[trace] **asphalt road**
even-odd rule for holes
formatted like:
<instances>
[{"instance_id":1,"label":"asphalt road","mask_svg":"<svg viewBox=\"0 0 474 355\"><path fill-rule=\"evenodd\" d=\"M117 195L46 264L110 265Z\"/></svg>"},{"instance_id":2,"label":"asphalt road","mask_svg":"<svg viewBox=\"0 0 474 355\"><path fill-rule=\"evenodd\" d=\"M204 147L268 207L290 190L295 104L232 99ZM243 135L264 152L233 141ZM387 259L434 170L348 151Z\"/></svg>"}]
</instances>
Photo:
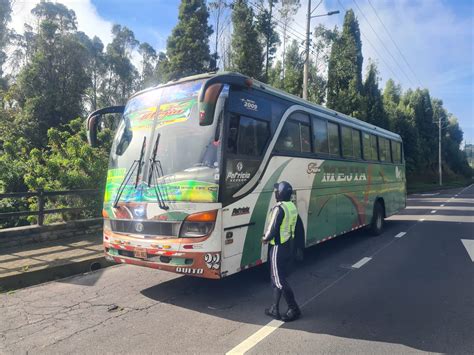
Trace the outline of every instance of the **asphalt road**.
<instances>
[{"instance_id":1,"label":"asphalt road","mask_svg":"<svg viewBox=\"0 0 474 355\"><path fill-rule=\"evenodd\" d=\"M220 353L247 351L254 354L271 353L362 353L367 354L429 352L474 354L474 261L468 250L474 242L474 185L467 188L409 197L407 209L387 220L384 233L378 237L369 236L366 231L357 231L308 249L303 263L299 265L290 278L304 317L293 323L273 322L262 313L270 301L271 292L265 267L256 268L219 281L199 279L143 268L124 265L0 295L0 353Z\"/></svg>"}]
</instances>

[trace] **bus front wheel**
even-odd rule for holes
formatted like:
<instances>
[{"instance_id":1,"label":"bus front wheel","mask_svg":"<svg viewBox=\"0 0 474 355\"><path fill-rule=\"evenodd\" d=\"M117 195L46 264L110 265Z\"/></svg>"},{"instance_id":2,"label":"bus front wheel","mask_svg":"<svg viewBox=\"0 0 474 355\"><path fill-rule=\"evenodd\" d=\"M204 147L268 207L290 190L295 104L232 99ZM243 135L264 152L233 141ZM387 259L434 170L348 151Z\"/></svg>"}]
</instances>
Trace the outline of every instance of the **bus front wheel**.
<instances>
[{"instance_id":1,"label":"bus front wheel","mask_svg":"<svg viewBox=\"0 0 474 355\"><path fill-rule=\"evenodd\" d=\"M374 206L374 209L372 219L370 226L370 233L376 236L380 235L383 231L384 223L384 211L382 203L379 201L377 201Z\"/></svg>"}]
</instances>

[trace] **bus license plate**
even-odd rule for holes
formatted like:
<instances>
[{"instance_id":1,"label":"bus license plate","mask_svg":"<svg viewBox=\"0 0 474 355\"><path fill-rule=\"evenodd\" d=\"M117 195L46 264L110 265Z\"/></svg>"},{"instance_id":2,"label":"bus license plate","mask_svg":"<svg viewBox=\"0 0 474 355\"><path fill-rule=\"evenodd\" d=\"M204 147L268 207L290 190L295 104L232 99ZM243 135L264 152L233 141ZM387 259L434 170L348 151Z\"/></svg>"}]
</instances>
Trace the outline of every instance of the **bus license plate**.
<instances>
[{"instance_id":1,"label":"bus license plate","mask_svg":"<svg viewBox=\"0 0 474 355\"><path fill-rule=\"evenodd\" d=\"M146 259L147 257L147 250L145 248L141 248L137 247L134 250L134 256L135 258Z\"/></svg>"}]
</instances>

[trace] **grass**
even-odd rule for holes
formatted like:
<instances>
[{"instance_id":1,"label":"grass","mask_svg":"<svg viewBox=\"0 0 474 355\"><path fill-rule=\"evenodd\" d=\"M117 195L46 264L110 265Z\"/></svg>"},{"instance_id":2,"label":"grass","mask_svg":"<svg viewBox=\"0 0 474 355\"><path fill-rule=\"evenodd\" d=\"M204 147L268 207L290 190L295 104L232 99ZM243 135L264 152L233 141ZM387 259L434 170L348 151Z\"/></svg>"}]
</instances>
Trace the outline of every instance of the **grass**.
<instances>
[{"instance_id":1,"label":"grass","mask_svg":"<svg viewBox=\"0 0 474 355\"><path fill-rule=\"evenodd\" d=\"M462 177L454 177L450 178L446 178L443 182L442 186L439 185L439 182L435 181L414 181L411 179L407 178L407 193L409 194L440 190L452 188L456 188L468 186L474 182L473 179L470 179Z\"/></svg>"}]
</instances>

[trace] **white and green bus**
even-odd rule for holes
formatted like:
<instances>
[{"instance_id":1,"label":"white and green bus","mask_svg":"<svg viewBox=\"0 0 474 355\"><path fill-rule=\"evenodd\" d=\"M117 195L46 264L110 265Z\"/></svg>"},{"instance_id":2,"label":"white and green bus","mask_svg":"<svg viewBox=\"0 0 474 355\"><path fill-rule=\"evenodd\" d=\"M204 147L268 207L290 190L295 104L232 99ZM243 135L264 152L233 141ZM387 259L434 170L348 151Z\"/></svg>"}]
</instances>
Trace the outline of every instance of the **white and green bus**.
<instances>
[{"instance_id":1,"label":"white and green bus","mask_svg":"<svg viewBox=\"0 0 474 355\"><path fill-rule=\"evenodd\" d=\"M406 204L406 188L402 141L399 135L298 98L237 73L212 73L182 79L142 91L132 96L125 107L106 108L92 113L87 120L88 136L91 144L96 145L103 115L110 113L123 113L112 146L103 208L104 226L103 238L105 255L111 262L132 264L207 278L222 278L267 261L267 249L261 242L267 214L274 203L273 185L278 181L287 180L294 188L294 199L304 226L304 240L296 240L296 246L308 247L368 225L375 234L381 233L385 218L404 208Z\"/></svg>"}]
</instances>

